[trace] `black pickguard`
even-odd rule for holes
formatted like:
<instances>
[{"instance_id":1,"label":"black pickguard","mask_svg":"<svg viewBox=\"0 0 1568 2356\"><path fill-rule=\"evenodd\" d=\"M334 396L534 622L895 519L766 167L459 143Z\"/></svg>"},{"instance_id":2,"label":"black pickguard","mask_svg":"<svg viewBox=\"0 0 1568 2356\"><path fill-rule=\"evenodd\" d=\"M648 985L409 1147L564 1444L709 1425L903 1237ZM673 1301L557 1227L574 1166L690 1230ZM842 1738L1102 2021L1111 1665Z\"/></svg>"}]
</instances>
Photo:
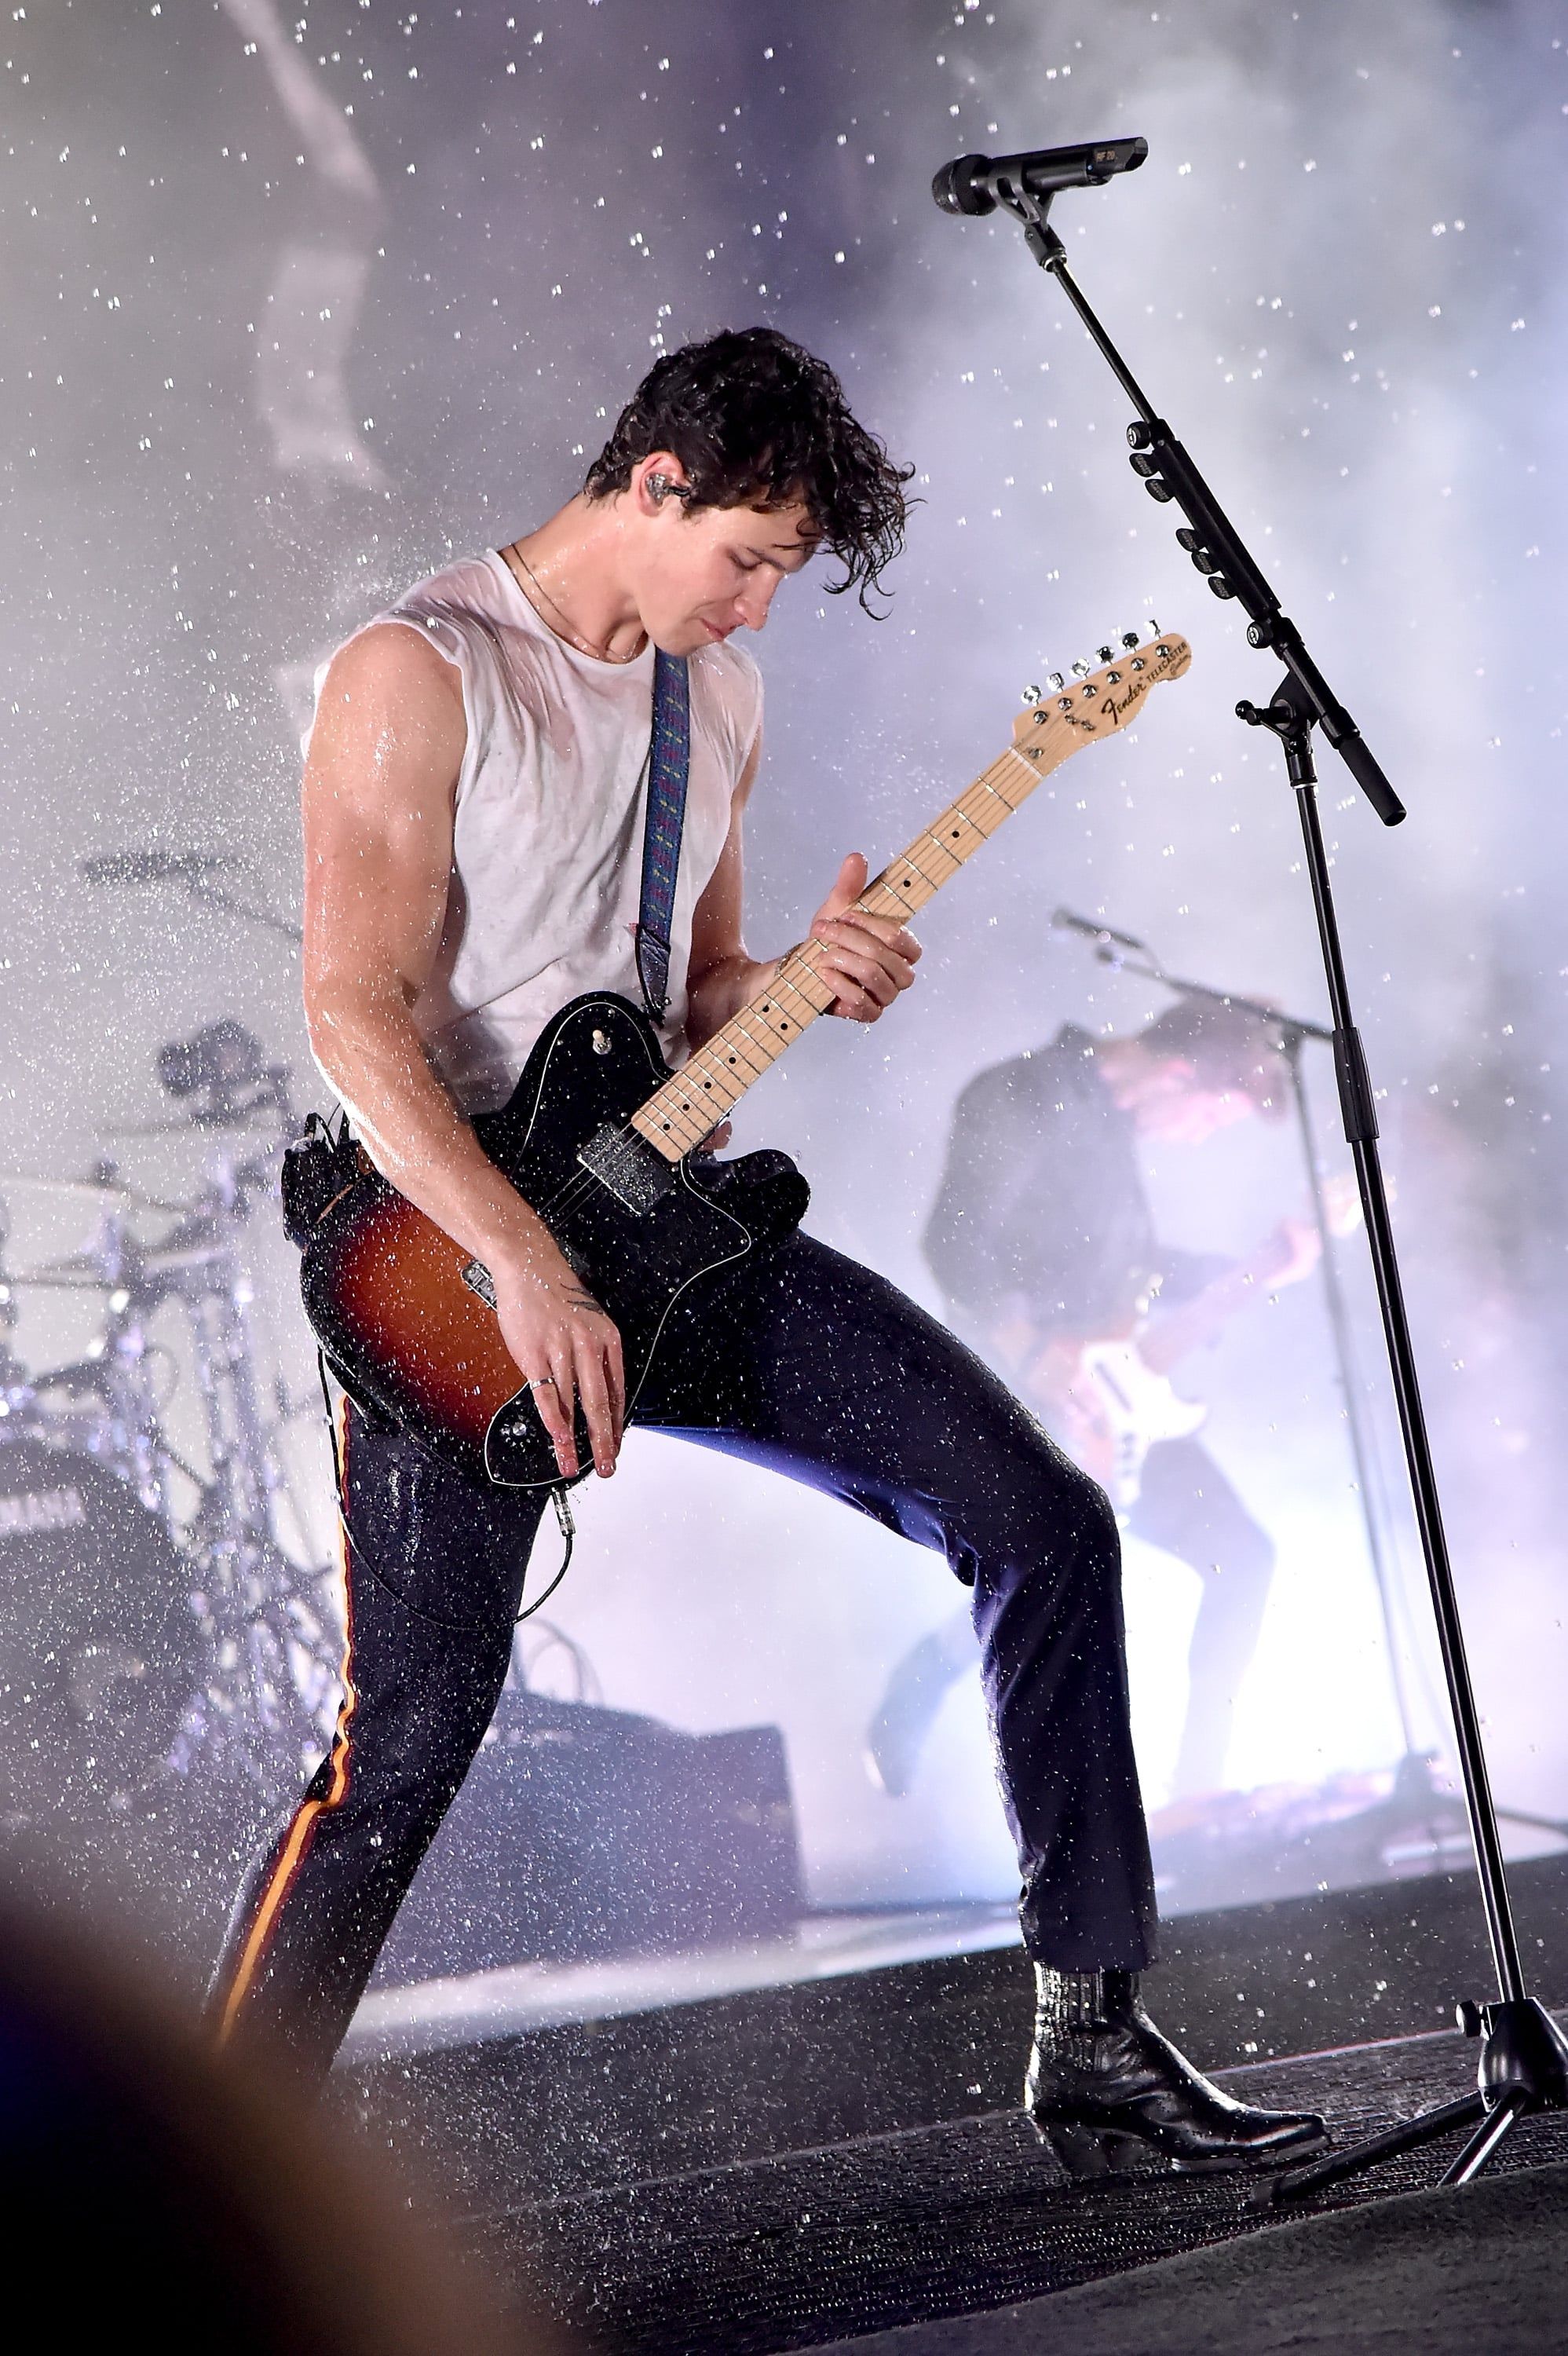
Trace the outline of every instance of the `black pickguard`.
<instances>
[{"instance_id":1,"label":"black pickguard","mask_svg":"<svg viewBox=\"0 0 1568 2356\"><path fill-rule=\"evenodd\" d=\"M656 1030L641 1011L614 993L590 993L563 1007L540 1036L508 1104L475 1123L483 1147L550 1227L567 1258L621 1332L629 1421L635 1421L637 1403L671 1310L687 1289L793 1231L807 1208L807 1184L785 1155L764 1151L725 1162L699 1156L671 1165L626 1127L632 1115L668 1074ZM524 1390L492 1419L485 1448L486 1470L498 1485L530 1488L560 1480L553 1455L529 1395ZM579 1461L588 1464L586 1428L578 1415Z\"/></svg>"}]
</instances>

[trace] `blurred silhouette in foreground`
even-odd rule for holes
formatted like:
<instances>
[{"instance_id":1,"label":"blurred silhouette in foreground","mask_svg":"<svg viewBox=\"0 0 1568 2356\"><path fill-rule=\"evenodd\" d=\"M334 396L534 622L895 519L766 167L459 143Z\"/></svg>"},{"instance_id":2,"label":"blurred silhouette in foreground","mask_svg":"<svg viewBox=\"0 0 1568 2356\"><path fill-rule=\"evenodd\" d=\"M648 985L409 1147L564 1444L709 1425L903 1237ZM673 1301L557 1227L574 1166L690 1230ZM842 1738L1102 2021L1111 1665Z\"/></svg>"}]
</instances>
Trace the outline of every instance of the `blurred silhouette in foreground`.
<instances>
[{"instance_id":1,"label":"blurred silhouette in foreground","mask_svg":"<svg viewBox=\"0 0 1568 2356\"><path fill-rule=\"evenodd\" d=\"M571 2342L564 2329L502 2311L485 2279L443 2247L434 2227L409 2215L408 2192L379 2180L326 2115L299 2107L274 2085L217 2062L151 1987L126 1970L91 1924L69 1930L0 1893L0 2209L6 2220L12 2299L53 2317L45 2337L72 2350L140 2343L219 2349L224 2356L559 2356Z\"/></svg>"}]
</instances>

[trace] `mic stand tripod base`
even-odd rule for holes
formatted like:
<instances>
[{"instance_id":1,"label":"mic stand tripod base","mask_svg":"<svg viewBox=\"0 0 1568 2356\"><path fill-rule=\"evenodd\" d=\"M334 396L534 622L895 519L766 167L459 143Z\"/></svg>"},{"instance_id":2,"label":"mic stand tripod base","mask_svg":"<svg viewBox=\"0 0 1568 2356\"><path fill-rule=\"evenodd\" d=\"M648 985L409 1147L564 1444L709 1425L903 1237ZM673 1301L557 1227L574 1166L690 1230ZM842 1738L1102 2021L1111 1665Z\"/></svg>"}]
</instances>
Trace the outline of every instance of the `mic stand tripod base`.
<instances>
[{"instance_id":1,"label":"mic stand tripod base","mask_svg":"<svg viewBox=\"0 0 1568 2356\"><path fill-rule=\"evenodd\" d=\"M1456 2008L1459 2025L1467 2036L1484 2036L1475 2094L1438 2106L1320 2160L1284 2172L1259 2188L1253 2205L1267 2209L1298 2200L1465 2126L1475 2129L1440 2180L1445 2186L1467 2183L1482 2170L1519 2121L1536 2114L1568 2109L1568 2040L1539 2000L1524 1997L1479 2006L1467 1999Z\"/></svg>"}]
</instances>

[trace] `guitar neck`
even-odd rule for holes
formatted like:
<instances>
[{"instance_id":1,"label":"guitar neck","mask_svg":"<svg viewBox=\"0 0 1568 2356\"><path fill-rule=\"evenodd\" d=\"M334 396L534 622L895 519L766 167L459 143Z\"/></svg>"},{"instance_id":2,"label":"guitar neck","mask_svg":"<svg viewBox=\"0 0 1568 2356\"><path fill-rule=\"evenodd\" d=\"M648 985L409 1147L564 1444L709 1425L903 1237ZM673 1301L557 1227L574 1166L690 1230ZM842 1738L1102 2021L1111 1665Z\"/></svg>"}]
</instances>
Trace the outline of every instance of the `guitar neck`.
<instances>
[{"instance_id":1,"label":"guitar neck","mask_svg":"<svg viewBox=\"0 0 1568 2356\"><path fill-rule=\"evenodd\" d=\"M1038 701L1015 725L1014 742L869 884L855 905L862 913L901 920L917 913L1019 808L1040 781L1083 744L1130 724L1150 688L1186 671L1191 650L1179 636L1156 634L1143 648L1117 655L1104 648L1108 666L1070 689L1058 678L1053 696ZM824 970L827 951L810 940L787 954L766 990L757 994L635 1113L631 1125L671 1163L695 1149L804 1031L832 1005L837 992Z\"/></svg>"},{"instance_id":2,"label":"guitar neck","mask_svg":"<svg viewBox=\"0 0 1568 2356\"><path fill-rule=\"evenodd\" d=\"M826 945L810 940L787 953L771 982L722 1027L632 1117L632 1126L672 1162L692 1151L835 999L837 990L823 972ZM1048 760L1043 747L1009 747L870 882L854 906L865 914L902 919L915 914L999 828L1066 755Z\"/></svg>"}]
</instances>

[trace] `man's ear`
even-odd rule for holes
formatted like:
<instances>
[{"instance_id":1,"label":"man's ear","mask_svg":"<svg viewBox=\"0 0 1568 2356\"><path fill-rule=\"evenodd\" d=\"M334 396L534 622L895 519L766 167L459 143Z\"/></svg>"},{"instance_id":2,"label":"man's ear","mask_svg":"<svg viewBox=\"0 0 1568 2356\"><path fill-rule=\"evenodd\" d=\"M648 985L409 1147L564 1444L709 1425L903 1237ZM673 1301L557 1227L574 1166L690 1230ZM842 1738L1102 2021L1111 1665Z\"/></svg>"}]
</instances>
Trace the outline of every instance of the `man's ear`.
<instances>
[{"instance_id":1,"label":"man's ear","mask_svg":"<svg viewBox=\"0 0 1568 2356\"><path fill-rule=\"evenodd\" d=\"M672 500L684 508L693 494L682 462L670 451L656 451L638 463L633 473L632 488L641 513L654 515Z\"/></svg>"}]
</instances>

